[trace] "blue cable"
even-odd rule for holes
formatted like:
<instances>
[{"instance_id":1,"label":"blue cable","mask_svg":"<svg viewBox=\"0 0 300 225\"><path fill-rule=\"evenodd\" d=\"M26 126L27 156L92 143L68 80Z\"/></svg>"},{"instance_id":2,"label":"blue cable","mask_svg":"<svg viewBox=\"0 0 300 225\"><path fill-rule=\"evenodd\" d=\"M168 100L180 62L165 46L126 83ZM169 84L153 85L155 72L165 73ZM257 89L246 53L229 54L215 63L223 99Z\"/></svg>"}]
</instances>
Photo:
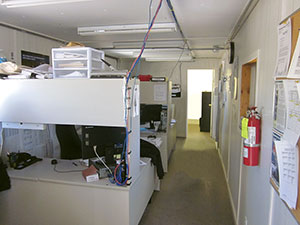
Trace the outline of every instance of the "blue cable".
<instances>
[{"instance_id":1,"label":"blue cable","mask_svg":"<svg viewBox=\"0 0 300 225\"><path fill-rule=\"evenodd\" d=\"M140 71L141 60L140 62L139 60L139 62L136 73L135 77L138 77L138 75Z\"/></svg>"},{"instance_id":2,"label":"blue cable","mask_svg":"<svg viewBox=\"0 0 300 225\"><path fill-rule=\"evenodd\" d=\"M127 93L129 80L131 77L131 75L135 68L138 63L138 69L136 74L138 73L140 65L140 60L146 46L146 40L149 35L150 30L152 27L154 23L156 17L160 9L162 4L162 0L161 0L157 9L156 12L155 16L152 19L147 32L145 35L143 42L143 43L140 54L133 65L131 70L130 70L126 79L125 90L125 124L128 124L127 123ZM123 145L123 149L121 157L121 161L122 160L124 156L124 152L125 152L125 156L124 160L125 164L126 176L125 180L122 182L122 175L121 177L122 171L122 164L120 164L116 175L117 181L117 185L122 186L127 183L128 177L128 169L129 171L127 159L128 155L127 149L128 143L128 129L127 125L126 125L125 130L126 128L126 136L124 141L125 143L125 145Z\"/></svg>"},{"instance_id":3,"label":"blue cable","mask_svg":"<svg viewBox=\"0 0 300 225\"><path fill-rule=\"evenodd\" d=\"M127 82L125 83L128 83L129 79L131 76L131 74L135 67L139 61L144 51L146 44L146 39L148 35L149 30L151 29L154 23L154 21L155 19L157 14L155 15L152 19L147 32L144 38L142 47L141 52L136 61L134 65L129 73L127 78ZM158 14L159 9L160 10L162 3L162 1L161 1L157 9L157 12Z\"/></svg>"},{"instance_id":4,"label":"blue cable","mask_svg":"<svg viewBox=\"0 0 300 225\"><path fill-rule=\"evenodd\" d=\"M118 182L116 183L118 186L122 186L126 183L128 179L127 174L128 176L128 164L126 160L127 160L127 154L128 154L126 150L127 150L128 140L128 129L126 125L125 129L126 135L125 134L125 139L123 144L123 148L121 156L121 161L117 171L116 172L116 178ZM127 122L127 83L126 81L125 100L124 98L125 104L125 125ZM124 162L126 166L125 171L126 169L126 177L124 181L122 183L122 159L124 159ZM125 152L125 156L124 158L124 154Z\"/></svg>"},{"instance_id":5,"label":"blue cable","mask_svg":"<svg viewBox=\"0 0 300 225\"><path fill-rule=\"evenodd\" d=\"M126 161L128 152L126 151L128 143L128 129L126 126L126 134L125 139L123 145L123 149L121 157L122 160L125 152L125 160L126 170L126 174L128 174L128 163ZM122 178L121 176L122 172L122 168L121 165L120 165L117 176L118 180L118 182L122 184L118 184L118 183L116 184L121 186L125 184L123 184L124 183L128 180L128 176L125 181L122 183L121 183ZM139 74L140 68L140 62L142 61L139 61L139 62L136 73L135 77L135 81L133 86L135 86L136 81L137 77L138 72ZM125 94L125 99L127 99L127 90ZM125 118L127 118L127 109L125 113ZM130 122L130 127L132 127L132 119ZM127 122L126 119L125 122ZM127 104L126 102L125 104Z\"/></svg>"}]
</instances>

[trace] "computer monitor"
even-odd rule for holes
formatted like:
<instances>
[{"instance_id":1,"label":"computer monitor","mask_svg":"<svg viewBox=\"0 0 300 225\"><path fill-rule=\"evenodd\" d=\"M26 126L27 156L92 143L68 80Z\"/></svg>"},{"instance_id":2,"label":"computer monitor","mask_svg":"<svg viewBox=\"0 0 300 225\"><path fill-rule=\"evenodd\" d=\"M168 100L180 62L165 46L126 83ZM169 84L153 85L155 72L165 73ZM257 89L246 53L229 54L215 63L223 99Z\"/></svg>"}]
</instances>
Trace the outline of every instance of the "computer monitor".
<instances>
[{"instance_id":1,"label":"computer monitor","mask_svg":"<svg viewBox=\"0 0 300 225\"><path fill-rule=\"evenodd\" d=\"M96 157L94 150L94 146L96 146L97 154L100 156L105 156L105 161L109 164L114 163L113 160L114 155L121 154L123 150L124 143L126 136L126 131L125 127L118 127L96 126L82 126L82 158L87 159Z\"/></svg>"},{"instance_id":2,"label":"computer monitor","mask_svg":"<svg viewBox=\"0 0 300 225\"><path fill-rule=\"evenodd\" d=\"M141 104L140 107L140 123L143 124L144 124L148 122L157 121L161 121L161 119L162 105L158 104Z\"/></svg>"}]
</instances>

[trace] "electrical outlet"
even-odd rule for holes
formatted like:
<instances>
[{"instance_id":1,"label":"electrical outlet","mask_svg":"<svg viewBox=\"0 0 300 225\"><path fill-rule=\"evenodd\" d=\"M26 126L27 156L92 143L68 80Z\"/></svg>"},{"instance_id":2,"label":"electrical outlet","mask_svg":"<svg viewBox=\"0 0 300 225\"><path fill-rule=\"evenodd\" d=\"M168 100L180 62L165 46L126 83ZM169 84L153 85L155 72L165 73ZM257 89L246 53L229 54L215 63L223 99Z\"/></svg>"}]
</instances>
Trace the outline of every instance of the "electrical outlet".
<instances>
[{"instance_id":1,"label":"electrical outlet","mask_svg":"<svg viewBox=\"0 0 300 225\"><path fill-rule=\"evenodd\" d=\"M245 220L244 225L248 225L248 221L246 216L245 215Z\"/></svg>"}]
</instances>

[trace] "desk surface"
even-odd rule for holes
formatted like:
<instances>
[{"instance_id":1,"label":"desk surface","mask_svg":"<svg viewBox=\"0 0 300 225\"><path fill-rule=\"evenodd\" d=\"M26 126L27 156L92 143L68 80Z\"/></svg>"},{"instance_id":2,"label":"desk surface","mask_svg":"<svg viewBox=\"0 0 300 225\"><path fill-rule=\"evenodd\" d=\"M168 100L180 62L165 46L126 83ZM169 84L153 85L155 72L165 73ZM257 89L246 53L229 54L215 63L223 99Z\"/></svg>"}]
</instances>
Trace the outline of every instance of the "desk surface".
<instances>
[{"instance_id":1,"label":"desk surface","mask_svg":"<svg viewBox=\"0 0 300 225\"><path fill-rule=\"evenodd\" d=\"M44 158L43 160L21 170L8 169L8 173L11 179L19 179L36 181L45 182L60 183L72 185L85 186L90 186L92 187L114 189L126 191L130 190L130 186L117 186L116 184L112 184L107 178L101 179L99 181L91 182L90 183L86 182L82 175L81 171L76 172L64 173L59 173L54 170L54 165L50 164L52 159L48 158ZM56 165L56 170L63 171L78 170L82 170L88 167L80 165L79 160L61 160L57 159L58 163ZM141 158L141 160L147 164L151 162L149 158ZM140 175L145 166L140 166ZM78 165L76 166L72 163L74 162ZM135 181L135 182L139 179L139 175Z\"/></svg>"},{"instance_id":2,"label":"desk surface","mask_svg":"<svg viewBox=\"0 0 300 225\"><path fill-rule=\"evenodd\" d=\"M153 129L141 128L140 130L141 134L151 134L160 133L158 134L162 133L160 134L165 134L168 132L164 131L160 131L162 130L156 131Z\"/></svg>"},{"instance_id":3,"label":"desk surface","mask_svg":"<svg viewBox=\"0 0 300 225\"><path fill-rule=\"evenodd\" d=\"M12 188L4 192L0 192L0 224L15 224L30 225L34 224L45 225L53 224L60 225L72 224L73 225L96 225L100 224L111 225L119 224L126 225L137 225L146 207L154 189L155 181L155 171L148 158L142 160L148 163L144 166L140 166L141 172L133 184L127 187L120 187L110 183L107 179L89 183L85 181L80 172L63 174L55 172L51 163L51 159L45 159L42 161L22 170L17 170L9 169L8 171L11 178ZM74 166L71 161L63 160L59 160L56 168L60 170L79 169L85 167Z\"/></svg>"}]
</instances>

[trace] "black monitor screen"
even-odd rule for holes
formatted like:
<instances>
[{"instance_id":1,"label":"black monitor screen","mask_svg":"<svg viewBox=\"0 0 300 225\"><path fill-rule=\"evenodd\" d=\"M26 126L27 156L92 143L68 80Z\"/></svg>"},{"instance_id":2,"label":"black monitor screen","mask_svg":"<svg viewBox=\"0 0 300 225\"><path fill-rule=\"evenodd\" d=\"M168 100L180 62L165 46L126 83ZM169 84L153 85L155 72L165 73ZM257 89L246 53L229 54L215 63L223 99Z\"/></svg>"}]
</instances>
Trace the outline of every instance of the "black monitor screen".
<instances>
[{"instance_id":1,"label":"black monitor screen","mask_svg":"<svg viewBox=\"0 0 300 225\"><path fill-rule=\"evenodd\" d=\"M123 148L124 141L126 136L126 129L123 127L115 127L95 126L83 126L82 129L82 158L85 159L92 158L96 157L93 147L97 145L97 152L99 156L105 156L107 148L108 148L116 153L114 154L119 154L122 152Z\"/></svg>"},{"instance_id":2,"label":"black monitor screen","mask_svg":"<svg viewBox=\"0 0 300 225\"><path fill-rule=\"evenodd\" d=\"M49 64L49 56L36 53L25 51L22 50L21 53L21 64L25 66L34 67L36 67L42 64Z\"/></svg>"},{"instance_id":3,"label":"black monitor screen","mask_svg":"<svg viewBox=\"0 0 300 225\"><path fill-rule=\"evenodd\" d=\"M162 105L156 104L141 104L140 107L140 120L141 124L144 124L148 122L155 121L160 121L161 119Z\"/></svg>"}]
</instances>

